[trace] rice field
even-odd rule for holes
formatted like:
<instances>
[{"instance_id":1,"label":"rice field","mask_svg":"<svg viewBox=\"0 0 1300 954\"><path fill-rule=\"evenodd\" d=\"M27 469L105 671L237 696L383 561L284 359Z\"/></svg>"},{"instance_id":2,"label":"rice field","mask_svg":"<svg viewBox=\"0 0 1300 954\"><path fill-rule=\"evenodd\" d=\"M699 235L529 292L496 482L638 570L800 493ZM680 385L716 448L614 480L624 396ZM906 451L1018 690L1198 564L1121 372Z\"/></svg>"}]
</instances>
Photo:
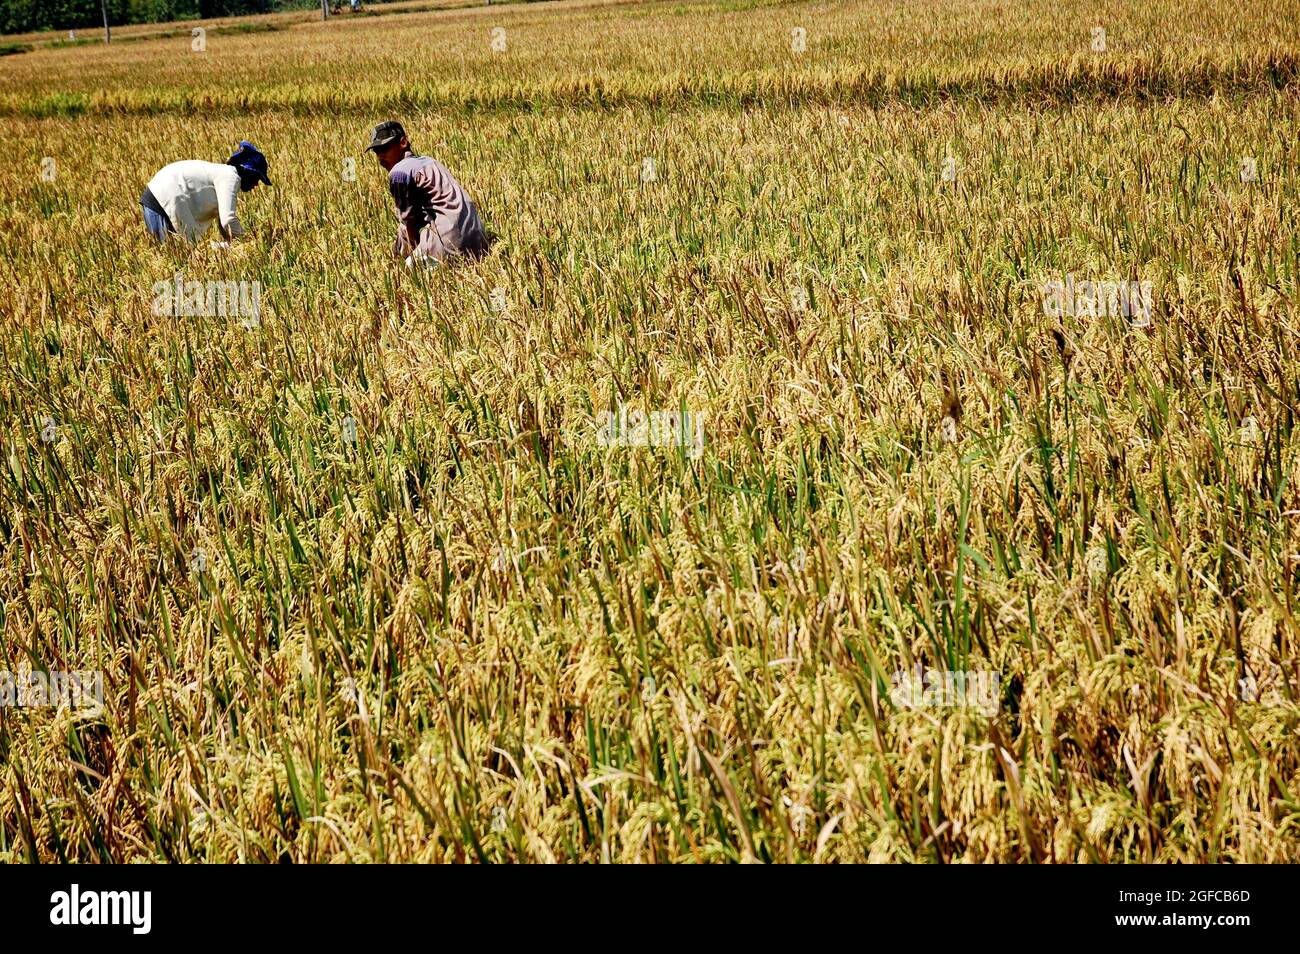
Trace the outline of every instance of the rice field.
<instances>
[{"instance_id":1,"label":"rice field","mask_svg":"<svg viewBox=\"0 0 1300 954\"><path fill-rule=\"evenodd\" d=\"M393 11L324 22L283 14L261 30L47 48L0 58L0 120L11 159L0 173L0 622L0 672L102 672L102 707L0 706L0 860L22 862L1285 862L1300 858L1300 527L1297 330L1300 4L1155 1L560 2ZM392 117L465 184L498 242L483 262L411 273L389 256L394 220L384 175L364 149L370 125ZM154 171L177 158L223 159L244 138L267 153L273 185L240 198L248 240L229 247L150 244L136 201ZM258 283L257 315L157 308L175 283Z\"/></svg>"}]
</instances>

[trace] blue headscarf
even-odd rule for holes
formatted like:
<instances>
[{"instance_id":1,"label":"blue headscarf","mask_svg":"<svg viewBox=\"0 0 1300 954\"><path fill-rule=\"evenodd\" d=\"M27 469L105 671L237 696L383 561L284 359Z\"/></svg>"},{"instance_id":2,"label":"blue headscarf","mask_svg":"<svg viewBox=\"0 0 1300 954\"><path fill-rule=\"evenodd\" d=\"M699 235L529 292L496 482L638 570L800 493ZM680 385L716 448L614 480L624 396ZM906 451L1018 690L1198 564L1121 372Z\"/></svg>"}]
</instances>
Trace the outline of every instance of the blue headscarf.
<instances>
[{"instance_id":1,"label":"blue headscarf","mask_svg":"<svg viewBox=\"0 0 1300 954\"><path fill-rule=\"evenodd\" d=\"M238 148L228 161L228 164L247 171L266 184L272 185L267 175L268 165L266 157L251 143L247 141L241 141Z\"/></svg>"}]
</instances>

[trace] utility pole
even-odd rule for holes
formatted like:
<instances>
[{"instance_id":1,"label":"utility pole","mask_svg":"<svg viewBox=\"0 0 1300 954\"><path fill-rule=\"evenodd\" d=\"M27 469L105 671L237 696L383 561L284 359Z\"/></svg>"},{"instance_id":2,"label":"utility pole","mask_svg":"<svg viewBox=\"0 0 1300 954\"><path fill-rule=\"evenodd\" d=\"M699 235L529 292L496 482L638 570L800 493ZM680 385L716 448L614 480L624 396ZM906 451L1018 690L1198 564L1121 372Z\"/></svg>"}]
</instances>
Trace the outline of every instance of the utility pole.
<instances>
[{"instance_id":1,"label":"utility pole","mask_svg":"<svg viewBox=\"0 0 1300 954\"><path fill-rule=\"evenodd\" d=\"M103 18L105 41L106 44L111 41L111 32L109 22L109 18L106 4L108 0L101 0L101 10Z\"/></svg>"}]
</instances>

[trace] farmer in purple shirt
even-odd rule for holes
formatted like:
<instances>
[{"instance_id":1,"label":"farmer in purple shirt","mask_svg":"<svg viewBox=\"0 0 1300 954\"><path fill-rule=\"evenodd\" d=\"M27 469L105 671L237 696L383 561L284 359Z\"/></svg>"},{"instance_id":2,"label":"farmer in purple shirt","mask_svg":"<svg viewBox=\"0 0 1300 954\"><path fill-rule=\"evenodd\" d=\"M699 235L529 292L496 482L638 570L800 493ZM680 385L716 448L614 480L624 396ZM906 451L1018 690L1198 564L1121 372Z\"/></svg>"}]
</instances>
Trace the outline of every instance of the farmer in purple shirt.
<instances>
[{"instance_id":1,"label":"farmer in purple shirt","mask_svg":"<svg viewBox=\"0 0 1300 954\"><path fill-rule=\"evenodd\" d=\"M410 266L418 262L437 263L458 255L478 258L488 251L488 242L475 206L462 186L442 164L431 158L415 154L401 124L395 121L385 121L374 128L368 150L375 152L380 164L389 174L389 189L395 203L399 225L393 252Z\"/></svg>"}]
</instances>

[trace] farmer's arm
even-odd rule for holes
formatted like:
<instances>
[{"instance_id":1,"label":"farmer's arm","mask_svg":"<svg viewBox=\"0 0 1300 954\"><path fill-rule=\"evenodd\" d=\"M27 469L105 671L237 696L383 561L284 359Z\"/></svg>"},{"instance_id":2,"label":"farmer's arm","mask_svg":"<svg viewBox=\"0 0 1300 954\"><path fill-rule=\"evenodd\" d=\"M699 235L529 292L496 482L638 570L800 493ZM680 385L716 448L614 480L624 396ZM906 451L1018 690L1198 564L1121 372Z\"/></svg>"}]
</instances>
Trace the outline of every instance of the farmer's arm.
<instances>
[{"instance_id":1,"label":"farmer's arm","mask_svg":"<svg viewBox=\"0 0 1300 954\"><path fill-rule=\"evenodd\" d=\"M399 223L398 240L393 251L400 256L406 254L402 249L412 250L419 246L421 217L417 201L417 188L407 173L396 170L390 174L389 182L390 190L395 206Z\"/></svg>"},{"instance_id":2,"label":"farmer's arm","mask_svg":"<svg viewBox=\"0 0 1300 954\"><path fill-rule=\"evenodd\" d=\"M215 184L218 202L218 217L217 226L223 238L228 241L243 235L244 231L237 215L237 199L240 187L239 176L232 167L228 176L221 176Z\"/></svg>"}]
</instances>

